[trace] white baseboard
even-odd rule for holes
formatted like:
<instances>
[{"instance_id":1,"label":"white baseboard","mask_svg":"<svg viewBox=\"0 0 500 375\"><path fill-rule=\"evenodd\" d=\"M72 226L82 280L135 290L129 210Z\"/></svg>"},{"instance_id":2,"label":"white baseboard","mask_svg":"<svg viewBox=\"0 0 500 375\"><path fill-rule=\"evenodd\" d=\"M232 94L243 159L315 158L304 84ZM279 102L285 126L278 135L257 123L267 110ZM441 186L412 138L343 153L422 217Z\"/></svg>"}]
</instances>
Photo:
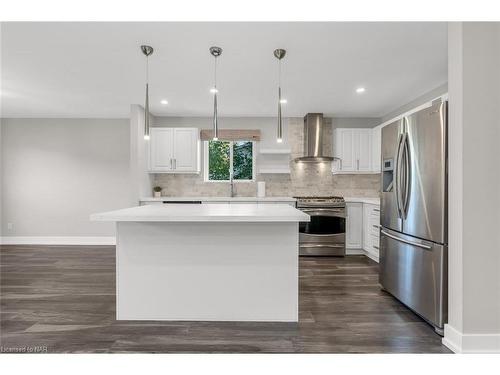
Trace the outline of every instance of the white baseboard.
<instances>
[{"instance_id":1,"label":"white baseboard","mask_svg":"<svg viewBox=\"0 0 500 375\"><path fill-rule=\"evenodd\" d=\"M114 236L108 236L110 237L103 236L99 237L81 236L52 237L32 236L17 237L11 236L0 237L0 244L7 245L116 245L116 240Z\"/></svg>"},{"instance_id":2,"label":"white baseboard","mask_svg":"<svg viewBox=\"0 0 500 375\"><path fill-rule=\"evenodd\" d=\"M346 255L364 255L378 263L379 263L379 257L376 256L363 249L346 249Z\"/></svg>"},{"instance_id":3,"label":"white baseboard","mask_svg":"<svg viewBox=\"0 0 500 375\"><path fill-rule=\"evenodd\" d=\"M456 353L500 353L500 333L496 334L464 334L448 324L445 324L444 331L444 336L442 340L442 343L451 350Z\"/></svg>"},{"instance_id":4,"label":"white baseboard","mask_svg":"<svg viewBox=\"0 0 500 375\"><path fill-rule=\"evenodd\" d=\"M369 252L364 250L366 256L378 263L379 263L379 257Z\"/></svg>"},{"instance_id":5,"label":"white baseboard","mask_svg":"<svg viewBox=\"0 0 500 375\"><path fill-rule=\"evenodd\" d=\"M366 255L366 252L362 249L346 249L346 255Z\"/></svg>"}]
</instances>

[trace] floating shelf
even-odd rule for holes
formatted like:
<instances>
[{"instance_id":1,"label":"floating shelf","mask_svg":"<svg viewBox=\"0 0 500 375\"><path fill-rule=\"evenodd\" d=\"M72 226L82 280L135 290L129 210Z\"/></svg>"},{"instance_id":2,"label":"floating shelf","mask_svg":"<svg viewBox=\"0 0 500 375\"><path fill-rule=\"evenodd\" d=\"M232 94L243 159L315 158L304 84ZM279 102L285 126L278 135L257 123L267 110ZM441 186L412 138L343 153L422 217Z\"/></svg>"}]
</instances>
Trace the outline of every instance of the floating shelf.
<instances>
[{"instance_id":1,"label":"floating shelf","mask_svg":"<svg viewBox=\"0 0 500 375\"><path fill-rule=\"evenodd\" d=\"M261 154L289 154L291 153L291 149L262 149L258 152Z\"/></svg>"},{"instance_id":2,"label":"floating shelf","mask_svg":"<svg viewBox=\"0 0 500 375\"><path fill-rule=\"evenodd\" d=\"M260 168L258 172L258 173L263 174L290 174L290 169L288 168Z\"/></svg>"}]
</instances>

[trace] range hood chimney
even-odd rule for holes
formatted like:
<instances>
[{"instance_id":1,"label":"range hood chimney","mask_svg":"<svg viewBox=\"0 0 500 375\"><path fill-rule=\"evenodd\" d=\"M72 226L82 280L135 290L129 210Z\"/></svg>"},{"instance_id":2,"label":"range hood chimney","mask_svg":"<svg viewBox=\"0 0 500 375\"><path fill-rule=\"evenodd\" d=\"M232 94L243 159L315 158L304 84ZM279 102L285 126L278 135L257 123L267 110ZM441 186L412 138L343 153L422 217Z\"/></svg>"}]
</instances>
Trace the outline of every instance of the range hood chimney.
<instances>
[{"instance_id":1,"label":"range hood chimney","mask_svg":"<svg viewBox=\"0 0 500 375\"><path fill-rule=\"evenodd\" d=\"M313 163L330 162L335 159L332 157L323 155L323 113L308 113L304 118L304 156L295 159L296 162L309 162Z\"/></svg>"}]
</instances>

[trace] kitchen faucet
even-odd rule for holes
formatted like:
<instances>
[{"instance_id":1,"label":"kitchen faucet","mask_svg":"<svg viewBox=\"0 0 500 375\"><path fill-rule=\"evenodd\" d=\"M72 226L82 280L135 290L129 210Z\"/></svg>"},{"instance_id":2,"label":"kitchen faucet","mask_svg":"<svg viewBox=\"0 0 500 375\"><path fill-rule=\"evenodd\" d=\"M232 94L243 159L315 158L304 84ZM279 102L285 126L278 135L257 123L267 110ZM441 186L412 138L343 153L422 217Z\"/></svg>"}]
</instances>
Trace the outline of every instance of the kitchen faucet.
<instances>
[{"instance_id":1,"label":"kitchen faucet","mask_svg":"<svg viewBox=\"0 0 500 375\"><path fill-rule=\"evenodd\" d=\"M234 197L234 186L233 173L230 173L230 197Z\"/></svg>"}]
</instances>

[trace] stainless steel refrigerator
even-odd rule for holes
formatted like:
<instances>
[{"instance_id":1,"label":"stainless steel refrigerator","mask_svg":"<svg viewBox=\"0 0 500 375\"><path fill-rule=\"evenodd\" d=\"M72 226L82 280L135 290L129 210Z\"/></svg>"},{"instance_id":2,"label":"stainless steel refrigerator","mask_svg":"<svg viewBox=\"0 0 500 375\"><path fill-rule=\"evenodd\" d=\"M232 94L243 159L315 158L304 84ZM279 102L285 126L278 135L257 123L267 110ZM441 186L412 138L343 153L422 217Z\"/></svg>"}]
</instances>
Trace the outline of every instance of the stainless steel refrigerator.
<instances>
[{"instance_id":1,"label":"stainless steel refrigerator","mask_svg":"<svg viewBox=\"0 0 500 375\"><path fill-rule=\"evenodd\" d=\"M430 106L382 128L382 178L380 246L380 272L379 281L383 288L435 327L437 333L441 334L447 319L447 152L447 101L436 100Z\"/></svg>"}]
</instances>

